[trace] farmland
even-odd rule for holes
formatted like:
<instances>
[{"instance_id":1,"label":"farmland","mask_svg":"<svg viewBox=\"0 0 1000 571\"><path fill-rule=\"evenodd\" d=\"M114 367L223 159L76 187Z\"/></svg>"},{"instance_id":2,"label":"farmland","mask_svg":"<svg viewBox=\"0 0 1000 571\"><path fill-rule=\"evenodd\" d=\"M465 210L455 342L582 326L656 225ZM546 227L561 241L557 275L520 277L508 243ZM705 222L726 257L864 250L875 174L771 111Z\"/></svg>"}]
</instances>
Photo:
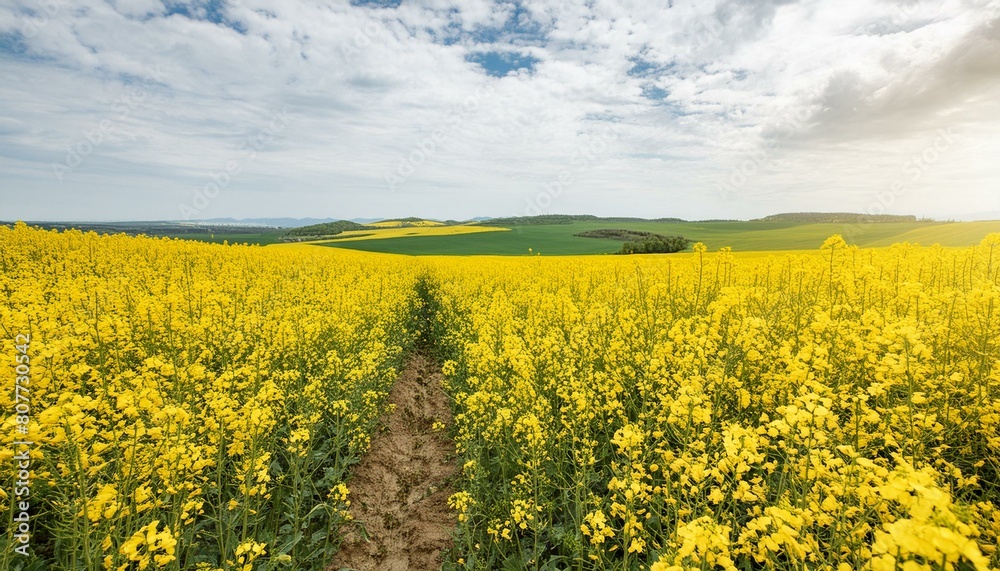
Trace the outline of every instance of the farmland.
<instances>
[{"instance_id":1,"label":"farmland","mask_svg":"<svg viewBox=\"0 0 1000 571\"><path fill-rule=\"evenodd\" d=\"M454 225L450 226L436 225L427 225L415 227L400 227L396 226L378 227L366 230L346 231L336 236L336 241L325 241L321 240L315 243L323 245L329 245L336 243L382 240L434 238L461 236L465 237L471 234L492 234L506 231L506 228L500 228L466 225Z\"/></svg>"},{"instance_id":2,"label":"farmland","mask_svg":"<svg viewBox=\"0 0 1000 571\"><path fill-rule=\"evenodd\" d=\"M972 246L989 232L1000 232L1000 221L945 223L917 222L850 224L787 222L722 221L716 222L664 222L642 221L620 222L588 222L510 226L508 232L485 234L455 235L431 235L424 233L427 229L409 229L410 236L395 235L390 239L358 239L345 243L329 242L329 246L374 252L418 255L527 255L529 249L542 255L577 255L615 253L621 248L621 241L575 236L580 233L610 228L620 228L672 236L676 235L704 243L711 251L727 246L736 251L765 251L810 250L830 235L842 234L852 243L863 247L884 246L906 241L929 245L938 243L944 246Z\"/></svg>"},{"instance_id":3,"label":"farmland","mask_svg":"<svg viewBox=\"0 0 1000 571\"><path fill-rule=\"evenodd\" d=\"M11 525L15 517L13 457L31 451L32 569L324 569L352 527L352 470L368 452L405 356L418 350L439 363L454 421L437 427L452 439L458 475L449 496L457 540L443 561L445 569L546 569L678 571L682 569L987 570L1000 568L1000 238L989 225L872 224L855 244L866 246L906 234L943 245L858 248L821 223L635 223L631 229L704 239L688 252L663 256L563 256L581 244L600 249L604 240L571 235L608 224L588 222L466 234L259 247L31 229L23 225L0 229L0 324L11 356L17 334L30 337L30 424L11 412L5 418L0 459L5 467L0 506ZM541 257L403 256L358 252L345 246L411 243L412 254L434 241L458 240L522 255L539 236L550 240ZM15 568L16 527L4 532L0 568ZM0 393L0 407L16 410L14 390ZM800 250L741 252L726 247L738 235L746 249ZM17 444L22 424L34 445ZM389 231L444 231L438 226Z\"/></svg>"},{"instance_id":4,"label":"farmland","mask_svg":"<svg viewBox=\"0 0 1000 571\"><path fill-rule=\"evenodd\" d=\"M13 457L29 450L14 441L38 442L30 451L33 569L252 569L282 563L297 569L321 569L339 544L335 530L349 518L346 473L365 450L404 353L413 341L414 269L359 254L331 258L328 251L277 250L160 239L37 231L21 226L0 229L0 323L7 351L17 336L25 357L25 391L4 390L0 399L4 411L23 410L24 434L15 430L19 417L6 414L0 458L5 469L0 501L6 522L15 517ZM16 525L4 525L0 569L15 569L26 561L14 551Z\"/></svg>"},{"instance_id":5,"label":"farmland","mask_svg":"<svg viewBox=\"0 0 1000 571\"><path fill-rule=\"evenodd\" d=\"M1000 408L1000 325L997 257L1000 237L995 235L977 248L957 251L900 245L880 250L856 250L833 237L818 251L788 256L709 253L697 244L692 255L624 262L617 258L490 261L494 271L482 272L476 260L434 261L441 275L439 328L449 390L456 400L456 444L462 455L465 479L455 503L461 513L460 534L468 568L583 569L939 569L996 567Z\"/></svg>"}]
</instances>

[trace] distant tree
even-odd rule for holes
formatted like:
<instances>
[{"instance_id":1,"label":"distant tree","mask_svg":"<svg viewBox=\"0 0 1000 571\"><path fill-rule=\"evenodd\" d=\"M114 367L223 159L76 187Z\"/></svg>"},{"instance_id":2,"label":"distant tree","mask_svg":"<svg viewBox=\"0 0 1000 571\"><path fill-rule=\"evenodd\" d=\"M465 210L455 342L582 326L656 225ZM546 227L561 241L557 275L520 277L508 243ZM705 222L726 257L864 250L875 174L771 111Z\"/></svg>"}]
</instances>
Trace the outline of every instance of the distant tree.
<instances>
[{"instance_id":1,"label":"distant tree","mask_svg":"<svg viewBox=\"0 0 1000 571\"><path fill-rule=\"evenodd\" d=\"M824 213L820 212L799 212L795 213L786 213L770 215L754 221L773 222L831 223L872 223L917 222L916 216L910 215L868 214L837 212Z\"/></svg>"},{"instance_id":2,"label":"distant tree","mask_svg":"<svg viewBox=\"0 0 1000 571\"><path fill-rule=\"evenodd\" d=\"M674 253L682 251L687 248L689 240L679 236L663 236L654 234L650 236L646 236L638 240L625 242L622 247L620 254Z\"/></svg>"},{"instance_id":3,"label":"distant tree","mask_svg":"<svg viewBox=\"0 0 1000 571\"><path fill-rule=\"evenodd\" d=\"M341 221L312 225L289 229L285 234L286 237L303 237L330 236L339 234L345 231L364 230L370 227L353 222L341 220Z\"/></svg>"}]
</instances>

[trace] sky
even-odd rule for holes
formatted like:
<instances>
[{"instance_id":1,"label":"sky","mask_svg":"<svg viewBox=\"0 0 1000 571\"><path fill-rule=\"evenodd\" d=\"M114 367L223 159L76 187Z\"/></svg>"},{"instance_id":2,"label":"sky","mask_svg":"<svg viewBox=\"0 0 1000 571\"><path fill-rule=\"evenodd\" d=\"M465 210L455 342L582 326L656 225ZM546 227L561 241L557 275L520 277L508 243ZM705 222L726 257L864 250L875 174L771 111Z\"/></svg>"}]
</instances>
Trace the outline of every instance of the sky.
<instances>
[{"instance_id":1,"label":"sky","mask_svg":"<svg viewBox=\"0 0 1000 571\"><path fill-rule=\"evenodd\" d=\"M748 219L781 212L820 211L908 214L939 219L1000 219L1000 0L754 0L678 1L294 0L5 0L0 6L0 220L192 220L225 217L422 217L443 219L559 213L698 219Z\"/></svg>"}]
</instances>

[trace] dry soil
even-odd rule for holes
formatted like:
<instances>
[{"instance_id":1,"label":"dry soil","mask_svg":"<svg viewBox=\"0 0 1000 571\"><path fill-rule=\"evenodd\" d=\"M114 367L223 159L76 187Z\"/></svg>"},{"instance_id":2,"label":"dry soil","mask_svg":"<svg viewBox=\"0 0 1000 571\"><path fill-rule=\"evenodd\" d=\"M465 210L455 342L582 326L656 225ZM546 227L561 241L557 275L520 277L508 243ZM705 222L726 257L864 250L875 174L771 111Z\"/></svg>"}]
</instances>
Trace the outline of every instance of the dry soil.
<instances>
[{"instance_id":1,"label":"dry soil","mask_svg":"<svg viewBox=\"0 0 1000 571\"><path fill-rule=\"evenodd\" d=\"M444 431L436 431L431 427L436 421L450 425L452 420L447 397L441 387L442 376L438 365L428 357L418 354L410 358L390 394L388 401L396 407L383 421L385 429L374 438L370 450L355 469L349 482L352 516L365 530L367 537L355 525L344 530L346 538L331 567L331 571L350 569L361 571L435 571L441 569L443 552L452 547L451 532L456 522L454 514L446 504L451 491L450 482L458 472L453 445Z\"/></svg>"}]
</instances>

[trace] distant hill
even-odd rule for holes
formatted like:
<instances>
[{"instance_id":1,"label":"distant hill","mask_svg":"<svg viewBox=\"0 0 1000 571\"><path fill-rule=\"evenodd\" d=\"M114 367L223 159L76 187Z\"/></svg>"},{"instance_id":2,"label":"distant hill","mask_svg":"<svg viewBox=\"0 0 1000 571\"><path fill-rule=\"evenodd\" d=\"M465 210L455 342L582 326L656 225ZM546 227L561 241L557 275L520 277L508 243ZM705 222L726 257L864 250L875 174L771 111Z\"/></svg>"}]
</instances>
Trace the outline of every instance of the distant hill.
<instances>
[{"instance_id":1,"label":"distant hill","mask_svg":"<svg viewBox=\"0 0 1000 571\"><path fill-rule=\"evenodd\" d=\"M303 238L312 238L329 236L333 236L346 231L371 229L371 227L349 221L341 220L340 221L330 222L294 228L285 233L284 237L288 239Z\"/></svg>"},{"instance_id":2,"label":"distant hill","mask_svg":"<svg viewBox=\"0 0 1000 571\"><path fill-rule=\"evenodd\" d=\"M569 224L577 222L606 222L610 223L647 222L680 223L685 221L678 218L666 218L648 219L632 217L600 217L592 215L576 215L549 214L545 215L496 218L477 222L478 225L506 227L513 226L548 225L559 224Z\"/></svg>"},{"instance_id":3,"label":"distant hill","mask_svg":"<svg viewBox=\"0 0 1000 571\"><path fill-rule=\"evenodd\" d=\"M186 221L185 224L220 225L259 226L271 227L292 228L313 225L330 222L334 222L338 219L332 218L254 218L246 219L224 218L219 218L200 220Z\"/></svg>"},{"instance_id":4,"label":"distant hill","mask_svg":"<svg viewBox=\"0 0 1000 571\"><path fill-rule=\"evenodd\" d=\"M382 220L368 224L370 226L380 228L416 227L442 226L447 224L443 222L413 217L402 218Z\"/></svg>"},{"instance_id":5,"label":"distant hill","mask_svg":"<svg viewBox=\"0 0 1000 571\"><path fill-rule=\"evenodd\" d=\"M776 214L753 220L757 222L790 222L813 223L912 223L918 221L917 217L912 215L894 215L884 214L878 215L838 212L829 213L815 212L800 212L798 213L786 213Z\"/></svg>"},{"instance_id":6,"label":"distant hill","mask_svg":"<svg viewBox=\"0 0 1000 571\"><path fill-rule=\"evenodd\" d=\"M84 232L91 231L101 234L114 234L123 233L131 235L166 236L185 236L191 234L222 234L233 235L275 233L281 232L272 225L255 225L248 222L243 223L225 222L211 222L206 220L186 222L162 221L93 222L83 221L25 221L30 226L35 226L48 230L64 231L71 229L77 229ZM0 224L8 225L14 223L0 221Z\"/></svg>"}]
</instances>

